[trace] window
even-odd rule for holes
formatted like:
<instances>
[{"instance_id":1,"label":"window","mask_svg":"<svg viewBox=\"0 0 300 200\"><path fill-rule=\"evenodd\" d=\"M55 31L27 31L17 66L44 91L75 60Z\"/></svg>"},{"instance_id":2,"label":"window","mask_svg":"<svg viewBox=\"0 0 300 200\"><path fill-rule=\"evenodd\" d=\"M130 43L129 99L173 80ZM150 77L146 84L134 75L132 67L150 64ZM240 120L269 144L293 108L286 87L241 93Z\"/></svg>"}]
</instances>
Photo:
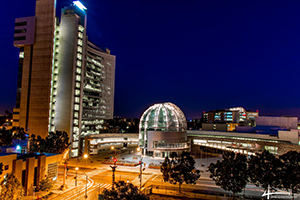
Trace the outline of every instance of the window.
<instances>
[{"instance_id":1,"label":"window","mask_svg":"<svg viewBox=\"0 0 300 200\"><path fill-rule=\"evenodd\" d=\"M76 88L80 88L80 83L78 82L76 82Z\"/></svg>"},{"instance_id":2,"label":"window","mask_svg":"<svg viewBox=\"0 0 300 200\"><path fill-rule=\"evenodd\" d=\"M16 29L18 30L14 30L14 33L26 33L26 29Z\"/></svg>"},{"instance_id":3,"label":"window","mask_svg":"<svg viewBox=\"0 0 300 200\"><path fill-rule=\"evenodd\" d=\"M78 53L77 54L77 58L80 60L82 60L82 54Z\"/></svg>"},{"instance_id":4,"label":"window","mask_svg":"<svg viewBox=\"0 0 300 200\"><path fill-rule=\"evenodd\" d=\"M80 98L79 97L75 97L75 102L78 103L80 102Z\"/></svg>"},{"instance_id":5,"label":"window","mask_svg":"<svg viewBox=\"0 0 300 200\"><path fill-rule=\"evenodd\" d=\"M15 26L26 26L27 25L27 21L23 22L17 22L16 21Z\"/></svg>"},{"instance_id":6,"label":"window","mask_svg":"<svg viewBox=\"0 0 300 200\"><path fill-rule=\"evenodd\" d=\"M81 81L81 76L80 75L76 75L76 81Z\"/></svg>"},{"instance_id":7,"label":"window","mask_svg":"<svg viewBox=\"0 0 300 200\"><path fill-rule=\"evenodd\" d=\"M24 52L20 52L19 55L20 60L22 58L24 58Z\"/></svg>"},{"instance_id":8,"label":"window","mask_svg":"<svg viewBox=\"0 0 300 200\"><path fill-rule=\"evenodd\" d=\"M17 37L14 37L14 41L25 40L26 40L26 36L21 36Z\"/></svg>"},{"instance_id":9,"label":"window","mask_svg":"<svg viewBox=\"0 0 300 200\"><path fill-rule=\"evenodd\" d=\"M80 25L79 24L79 28L78 28L80 32L83 32L84 31L84 27Z\"/></svg>"},{"instance_id":10,"label":"window","mask_svg":"<svg viewBox=\"0 0 300 200\"><path fill-rule=\"evenodd\" d=\"M78 125L78 121L79 123L78 119L74 119L74 124L77 125Z\"/></svg>"},{"instance_id":11,"label":"window","mask_svg":"<svg viewBox=\"0 0 300 200\"><path fill-rule=\"evenodd\" d=\"M76 68L76 73L81 74L81 69L80 68Z\"/></svg>"},{"instance_id":12,"label":"window","mask_svg":"<svg viewBox=\"0 0 300 200\"><path fill-rule=\"evenodd\" d=\"M77 62L77 66L81 67L82 65L81 61L78 60Z\"/></svg>"},{"instance_id":13,"label":"window","mask_svg":"<svg viewBox=\"0 0 300 200\"><path fill-rule=\"evenodd\" d=\"M80 39L78 39L78 45L82 46L83 45L83 41Z\"/></svg>"},{"instance_id":14,"label":"window","mask_svg":"<svg viewBox=\"0 0 300 200\"><path fill-rule=\"evenodd\" d=\"M80 95L80 90L75 90L75 95Z\"/></svg>"},{"instance_id":15,"label":"window","mask_svg":"<svg viewBox=\"0 0 300 200\"><path fill-rule=\"evenodd\" d=\"M79 106L80 105L76 104L75 103L74 108L77 112L79 110Z\"/></svg>"},{"instance_id":16,"label":"window","mask_svg":"<svg viewBox=\"0 0 300 200\"><path fill-rule=\"evenodd\" d=\"M78 46L77 51L80 53L82 53L82 47L80 46Z\"/></svg>"},{"instance_id":17,"label":"window","mask_svg":"<svg viewBox=\"0 0 300 200\"><path fill-rule=\"evenodd\" d=\"M78 112L74 112L74 117L77 118L78 118L79 114Z\"/></svg>"},{"instance_id":18,"label":"window","mask_svg":"<svg viewBox=\"0 0 300 200\"><path fill-rule=\"evenodd\" d=\"M82 39L83 37L83 33L82 32L78 32L78 37Z\"/></svg>"}]
</instances>

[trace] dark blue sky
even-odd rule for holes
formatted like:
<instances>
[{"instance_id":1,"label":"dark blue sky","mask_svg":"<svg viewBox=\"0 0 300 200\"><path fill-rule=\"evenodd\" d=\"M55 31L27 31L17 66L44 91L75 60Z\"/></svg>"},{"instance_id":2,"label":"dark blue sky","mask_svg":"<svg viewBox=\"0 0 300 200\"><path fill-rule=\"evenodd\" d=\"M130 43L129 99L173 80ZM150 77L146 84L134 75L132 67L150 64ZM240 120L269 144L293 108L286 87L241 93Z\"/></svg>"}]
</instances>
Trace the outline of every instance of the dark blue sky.
<instances>
[{"instance_id":1,"label":"dark blue sky","mask_svg":"<svg viewBox=\"0 0 300 200\"><path fill-rule=\"evenodd\" d=\"M116 58L115 107L115 115L130 117L139 117L146 108L155 103L169 101L180 107L188 118L201 117L203 111L239 106L253 110L259 110L261 115L290 115L300 117L299 91L300 59L300 1L227 1L155 0L81 0L88 9L88 22L87 31L90 41L100 46L106 46ZM18 56L18 49L13 46L14 19L19 17L34 16L35 0L14 0L2 2L1 39L0 70L1 74L0 85L0 114L3 114L5 109L12 110L15 103L17 80ZM72 3L68 0L57 0L58 11L64 6Z\"/></svg>"}]
</instances>

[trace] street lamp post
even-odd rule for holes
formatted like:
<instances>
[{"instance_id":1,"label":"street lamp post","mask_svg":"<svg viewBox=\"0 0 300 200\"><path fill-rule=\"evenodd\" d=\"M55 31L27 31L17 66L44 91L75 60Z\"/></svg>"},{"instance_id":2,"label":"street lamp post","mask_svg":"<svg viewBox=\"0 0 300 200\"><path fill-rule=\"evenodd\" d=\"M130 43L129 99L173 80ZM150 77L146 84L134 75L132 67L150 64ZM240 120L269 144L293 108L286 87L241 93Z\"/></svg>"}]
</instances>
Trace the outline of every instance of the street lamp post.
<instances>
[{"instance_id":1,"label":"street lamp post","mask_svg":"<svg viewBox=\"0 0 300 200\"><path fill-rule=\"evenodd\" d=\"M140 172L139 176L140 182L140 191L142 187L142 172L146 169L141 166L143 166L142 157L143 159L142 155L142 151L141 153L141 157L139 162L140 168ZM139 146L137 149L138 153L141 149Z\"/></svg>"},{"instance_id":2,"label":"street lamp post","mask_svg":"<svg viewBox=\"0 0 300 200\"><path fill-rule=\"evenodd\" d=\"M82 170L84 173L86 177L86 181L85 194L85 198L86 200L88 196L87 195L87 183L88 177L86 173Z\"/></svg>"},{"instance_id":3,"label":"street lamp post","mask_svg":"<svg viewBox=\"0 0 300 200\"><path fill-rule=\"evenodd\" d=\"M79 168L77 167L75 168L76 172L75 182L75 186L77 186L77 181L78 177L77 176L77 172Z\"/></svg>"},{"instance_id":4,"label":"street lamp post","mask_svg":"<svg viewBox=\"0 0 300 200\"><path fill-rule=\"evenodd\" d=\"M64 165L64 169L63 182L63 187L65 187L65 183L67 175L67 164L68 164L67 160L65 160Z\"/></svg>"},{"instance_id":5,"label":"street lamp post","mask_svg":"<svg viewBox=\"0 0 300 200\"><path fill-rule=\"evenodd\" d=\"M113 174L112 175L112 190L114 190L115 178L115 172L117 167L116 164L117 160L115 157L114 159L113 162L114 160L114 165L109 167L113 168L112 169Z\"/></svg>"},{"instance_id":6,"label":"street lamp post","mask_svg":"<svg viewBox=\"0 0 300 200\"><path fill-rule=\"evenodd\" d=\"M36 186L33 186L33 199L35 199L35 190Z\"/></svg>"}]
</instances>

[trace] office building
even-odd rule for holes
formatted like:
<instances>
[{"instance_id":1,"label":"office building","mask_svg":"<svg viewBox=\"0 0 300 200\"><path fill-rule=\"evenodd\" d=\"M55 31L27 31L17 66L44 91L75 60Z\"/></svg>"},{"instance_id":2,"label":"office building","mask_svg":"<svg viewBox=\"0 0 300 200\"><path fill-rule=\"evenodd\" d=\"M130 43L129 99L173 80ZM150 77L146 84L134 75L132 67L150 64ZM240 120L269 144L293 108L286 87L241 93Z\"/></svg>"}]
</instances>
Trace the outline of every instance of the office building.
<instances>
[{"instance_id":1,"label":"office building","mask_svg":"<svg viewBox=\"0 0 300 200\"><path fill-rule=\"evenodd\" d=\"M223 109L214 110L207 112L203 112L203 122L206 123L248 123L255 119L255 117L258 117L259 113L258 111L254 112L256 111L245 110L244 108L240 107L233 107L235 108Z\"/></svg>"},{"instance_id":2,"label":"office building","mask_svg":"<svg viewBox=\"0 0 300 200\"><path fill-rule=\"evenodd\" d=\"M111 55L109 50L105 48L100 48L88 40L86 33L87 25L87 8L78 1L74 1L72 5L64 7L61 12L61 19L55 18L55 13L56 9L54 0L36 0L36 15L32 17L16 19L15 30L14 45L20 48L17 99L16 107L14 110L14 125L24 127L30 135L33 134L45 137L49 131L65 131L69 134L71 143L71 156L77 156L81 147L79 143L81 136L100 133L104 119L113 119L114 102L115 56Z\"/></svg>"}]
</instances>

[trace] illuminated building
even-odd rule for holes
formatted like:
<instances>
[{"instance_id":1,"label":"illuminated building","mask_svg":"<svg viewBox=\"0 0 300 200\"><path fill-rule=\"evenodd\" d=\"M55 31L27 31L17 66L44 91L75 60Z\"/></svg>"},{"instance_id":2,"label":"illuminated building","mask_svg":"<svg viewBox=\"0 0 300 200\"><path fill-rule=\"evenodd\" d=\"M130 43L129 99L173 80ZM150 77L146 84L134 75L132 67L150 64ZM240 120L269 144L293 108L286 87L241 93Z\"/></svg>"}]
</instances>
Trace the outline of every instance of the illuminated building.
<instances>
[{"instance_id":1,"label":"illuminated building","mask_svg":"<svg viewBox=\"0 0 300 200\"><path fill-rule=\"evenodd\" d=\"M80 143L79 145L80 137L92 134L98 134L102 128L104 119L113 119L114 104L115 56L111 55L109 49L101 49L87 39L86 31L87 25L87 8L78 1L74 1L72 5L62 8L60 23L55 16L55 0L37 0L36 5L36 16L27 18L16 19L15 30L14 45L20 48L18 86L16 107L14 110L14 122L16 126L24 127L30 134L40 135L44 137L51 131L65 131L69 134L71 143L71 156L77 156L79 151Z\"/></svg>"},{"instance_id":2,"label":"illuminated building","mask_svg":"<svg viewBox=\"0 0 300 200\"><path fill-rule=\"evenodd\" d=\"M172 152L179 152L186 151L190 149L190 144L187 140L186 130L187 128L187 124L185 116L183 112L177 106L172 103L159 103L161 104L156 104L148 108L142 115L140 119L139 130L139 145L143 150L144 154L155 157L164 157L168 156Z\"/></svg>"},{"instance_id":3,"label":"illuminated building","mask_svg":"<svg viewBox=\"0 0 300 200\"><path fill-rule=\"evenodd\" d=\"M255 120L255 117L258 117L259 114L257 110L255 113L254 111L248 111L241 107L233 107L235 108L223 109L215 110L207 112L203 112L203 119L204 123L233 123L248 122L252 120Z\"/></svg>"}]
</instances>

